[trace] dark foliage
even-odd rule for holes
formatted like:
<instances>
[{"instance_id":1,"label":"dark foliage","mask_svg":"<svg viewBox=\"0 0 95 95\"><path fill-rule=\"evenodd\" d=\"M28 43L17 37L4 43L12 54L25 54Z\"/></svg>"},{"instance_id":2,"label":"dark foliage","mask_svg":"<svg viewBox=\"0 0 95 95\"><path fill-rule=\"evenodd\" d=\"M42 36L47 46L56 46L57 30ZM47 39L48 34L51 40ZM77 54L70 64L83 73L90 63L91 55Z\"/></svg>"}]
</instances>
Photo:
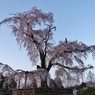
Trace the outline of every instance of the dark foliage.
<instances>
[{"instance_id":1,"label":"dark foliage","mask_svg":"<svg viewBox=\"0 0 95 95\"><path fill-rule=\"evenodd\" d=\"M77 94L79 95L95 95L95 87L89 87L89 88L82 91Z\"/></svg>"}]
</instances>

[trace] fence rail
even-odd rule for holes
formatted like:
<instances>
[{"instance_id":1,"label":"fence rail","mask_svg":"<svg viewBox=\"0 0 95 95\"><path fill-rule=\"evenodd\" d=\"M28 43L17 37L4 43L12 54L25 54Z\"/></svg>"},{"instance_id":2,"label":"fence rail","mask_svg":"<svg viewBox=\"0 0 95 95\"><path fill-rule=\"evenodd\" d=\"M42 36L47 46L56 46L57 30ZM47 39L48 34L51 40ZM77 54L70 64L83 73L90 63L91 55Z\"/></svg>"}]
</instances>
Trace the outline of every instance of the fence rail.
<instances>
[{"instance_id":1,"label":"fence rail","mask_svg":"<svg viewBox=\"0 0 95 95\"><path fill-rule=\"evenodd\" d=\"M74 92L73 91L72 89L58 89L44 88L29 88L31 89L26 89L25 91L25 95L39 94L51 95L60 94L60 95L62 94L66 95L64 94L70 94L70 95ZM12 95L24 95L24 89L15 89L14 91L13 89Z\"/></svg>"}]
</instances>

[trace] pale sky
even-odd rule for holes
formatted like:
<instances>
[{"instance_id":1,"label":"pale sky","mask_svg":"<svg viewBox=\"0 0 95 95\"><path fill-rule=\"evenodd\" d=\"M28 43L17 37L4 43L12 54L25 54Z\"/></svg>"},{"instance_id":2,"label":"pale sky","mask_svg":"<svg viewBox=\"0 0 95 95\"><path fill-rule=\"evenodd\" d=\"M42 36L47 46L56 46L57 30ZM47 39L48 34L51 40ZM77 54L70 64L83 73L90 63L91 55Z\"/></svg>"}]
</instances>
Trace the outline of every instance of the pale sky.
<instances>
[{"instance_id":1,"label":"pale sky","mask_svg":"<svg viewBox=\"0 0 95 95\"><path fill-rule=\"evenodd\" d=\"M54 39L56 43L60 40L65 40L63 39L68 38L68 40L76 40L81 41L88 45L95 45L95 0L0 0L0 21L4 19L5 18L10 16L10 14L20 12L26 11L33 7L37 7L38 9L42 9L43 12L52 12L54 15L54 21L55 19L54 25L55 25L57 29L55 33L54 31ZM7 64L13 68L14 70L18 69L29 70L33 70L35 69L35 65L34 67L32 66L28 56L27 57L27 53L23 47L21 51L19 48L19 44L18 46L17 43L15 39L16 38L11 35L11 29L6 25L2 25L4 26L0 27L0 62ZM85 62L85 64L92 64L94 67L95 65L95 59L94 62L92 58L88 58L88 61Z\"/></svg>"}]
</instances>

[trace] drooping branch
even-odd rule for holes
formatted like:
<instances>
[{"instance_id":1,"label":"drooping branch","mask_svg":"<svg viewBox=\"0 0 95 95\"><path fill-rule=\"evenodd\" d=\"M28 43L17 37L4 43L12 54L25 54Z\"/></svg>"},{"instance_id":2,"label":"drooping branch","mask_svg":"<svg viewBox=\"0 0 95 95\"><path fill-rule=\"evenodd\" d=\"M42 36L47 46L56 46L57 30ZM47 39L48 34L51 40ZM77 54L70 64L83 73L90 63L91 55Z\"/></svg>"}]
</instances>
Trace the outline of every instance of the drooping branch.
<instances>
[{"instance_id":1,"label":"drooping branch","mask_svg":"<svg viewBox=\"0 0 95 95\"><path fill-rule=\"evenodd\" d=\"M67 45L67 47L64 48L64 47L59 50L54 51L56 52L55 55L50 59L47 69L49 71L51 69L53 61L54 62L57 58L63 58L65 60L64 58L63 55L70 54L73 55L74 60L76 60L78 63L81 63L82 66L84 64L80 57L77 56L73 54L77 54L78 55L79 54L79 56L81 56L81 57L86 57L87 54L86 53L92 53L94 57L95 56L95 46L93 45L92 46L86 46L84 45L84 47L81 48L80 49L78 48L76 46L74 47L73 48L71 47L72 44L76 44L76 42L73 43L72 41L69 45ZM68 43L68 41L65 42ZM73 59L70 59L70 60L73 60ZM84 69L87 69L87 68L84 68ZM70 68L67 68L70 69ZM60 65L61 66L61 64ZM56 51L57 51L57 52ZM68 57L68 56L67 57ZM74 68L73 69L74 69ZM81 70L81 69L80 69Z\"/></svg>"},{"instance_id":2,"label":"drooping branch","mask_svg":"<svg viewBox=\"0 0 95 95\"><path fill-rule=\"evenodd\" d=\"M67 69L75 71L82 72L88 69L90 69L95 68L91 65L86 65L88 66L80 68L77 66L72 67L61 65L63 64L57 63L53 63L52 66L54 66L54 65L62 67L63 69Z\"/></svg>"}]
</instances>

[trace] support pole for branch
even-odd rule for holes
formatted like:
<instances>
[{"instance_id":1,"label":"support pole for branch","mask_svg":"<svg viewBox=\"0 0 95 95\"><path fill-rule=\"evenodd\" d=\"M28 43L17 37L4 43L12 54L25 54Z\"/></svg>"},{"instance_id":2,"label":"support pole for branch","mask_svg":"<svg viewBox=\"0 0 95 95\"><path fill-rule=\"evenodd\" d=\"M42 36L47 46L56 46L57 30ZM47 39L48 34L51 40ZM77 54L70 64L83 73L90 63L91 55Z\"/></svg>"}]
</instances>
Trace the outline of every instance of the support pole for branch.
<instances>
[{"instance_id":1,"label":"support pole for branch","mask_svg":"<svg viewBox=\"0 0 95 95\"><path fill-rule=\"evenodd\" d=\"M25 95L26 87L27 77L28 71L25 71L25 82L24 91L24 95Z\"/></svg>"}]
</instances>

